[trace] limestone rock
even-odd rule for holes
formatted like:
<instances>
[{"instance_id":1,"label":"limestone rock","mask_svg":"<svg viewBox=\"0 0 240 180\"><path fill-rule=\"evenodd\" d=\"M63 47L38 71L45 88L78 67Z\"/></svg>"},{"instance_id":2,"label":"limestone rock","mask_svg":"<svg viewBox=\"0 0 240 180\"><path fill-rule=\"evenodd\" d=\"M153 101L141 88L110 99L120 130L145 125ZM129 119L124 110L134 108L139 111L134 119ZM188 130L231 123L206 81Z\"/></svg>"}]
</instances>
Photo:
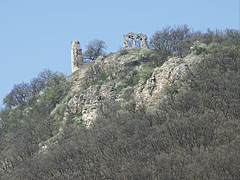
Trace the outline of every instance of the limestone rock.
<instances>
[{"instance_id":1,"label":"limestone rock","mask_svg":"<svg viewBox=\"0 0 240 180\"><path fill-rule=\"evenodd\" d=\"M177 81L181 80L191 69L193 65L200 61L199 57L197 56L190 55L184 58L177 58L175 57L170 59L163 64L160 68L156 68L153 73L152 75L147 81L143 89L141 90L136 90L135 93L136 100L140 103L138 104L143 103L148 106L154 105L154 104L158 102L158 100L164 97L164 90L167 85L170 85ZM139 89L141 88L137 88L135 89Z\"/></svg>"},{"instance_id":2,"label":"limestone rock","mask_svg":"<svg viewBox=\"0 0 240 180\"><path fill-rule=\"evenodd\" d=\"M197 63L199 59L199 56L190 55L184 58L179 58L175 57L168 60L160 67L155 68L150 78L142 85L140 81L133 87L127 86L123 88L121 92L116 90L122 87L126 80L134 76L134 66L128 66L138 60L137 57L142 50L130 49L127 55L121 55L117 53L104 59L98 59L81 68L78 75L76 75L77 79L73 81L72 92L77 92L67 103L67 109L66 116L72 115L81 114L81 120L88 128L97 116L102 100L106 98L124 102L123 96L125 91L127 92L128 88L133 88L133 96L136 100L137 106L144 103L147 107L151 107L165 96L164 91L165 87L175 82L180 80L190 71L193 64ZM89 77L92 78L104 71L108 72L108 77L100 83L98 82L94 85L89 86L85 89L84 86Z\"/></svg>"}]
</instances>

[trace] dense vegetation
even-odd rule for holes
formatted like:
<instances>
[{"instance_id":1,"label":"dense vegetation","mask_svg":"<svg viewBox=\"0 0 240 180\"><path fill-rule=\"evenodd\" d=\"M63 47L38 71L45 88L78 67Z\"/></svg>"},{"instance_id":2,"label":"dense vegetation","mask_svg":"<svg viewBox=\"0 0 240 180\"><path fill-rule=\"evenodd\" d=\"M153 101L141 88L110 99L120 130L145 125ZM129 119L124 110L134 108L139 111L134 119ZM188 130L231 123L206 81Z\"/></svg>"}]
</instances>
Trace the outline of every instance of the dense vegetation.
<instances>
[{"instance_id":1,"label":"dense vegetation","mask_svg":"<svg viewBox=\"0 0 240 180\"><path fill-rule=\"evenodd\" d=\"M14 86L13 90L4 98L5 108L0 113L1 126L0 133L0 146L1 168L6 169L18 166L29 157L30 157L39 149L38 144L53 136L59 128L60 122L51 116L51 112L55 107L61 101L68 91L70 85L63 74L58 73L54 73L46 69L45 71L41 72L38 77L33 79L30 83L23 83ZM2 175L2 171L0 171L0 178Z\"/></svg>"},{"instance_id":2,"label":"dense vegetation","mask_svg":"<svg viewBox=\"0 0 240 180\"><path fill-rule=\"evenodd\" d=\"M51 113L58 103L64 102L70 86L63 75L46 71L42 73L29 84L22 83L16 86L4 100L6 106L0 113L2 127L0 131L0 141L1 161L11 165L0 171L0 179L21 179L44 179L48 180L95 179L186 179L240 179L240 97L240 33L234 30L218 31L214 32L210 30L206 33L192 32L185 26L181 27L164 29L155 33L151 40L152 47L165 58L176 55L184 56L190 53L190 46L192 52L202 57L202 61L180 82L166 88L167 98L160 102L155 109L150 111L143 106L136 109L133 96L127 105L123 106L117 102L107 99L102 102L101 109L93 127L87 129L81 125L77 127L73 122L64 128L64 137L47 153L38 153L38 144L53 136L60 123L58 118L52 117ZM161 41L165 38L168 43L164 47ZM60 110L57 116L64 116ZM179 86L185 84L184 88Z\"/></svg>"}]
</instances>

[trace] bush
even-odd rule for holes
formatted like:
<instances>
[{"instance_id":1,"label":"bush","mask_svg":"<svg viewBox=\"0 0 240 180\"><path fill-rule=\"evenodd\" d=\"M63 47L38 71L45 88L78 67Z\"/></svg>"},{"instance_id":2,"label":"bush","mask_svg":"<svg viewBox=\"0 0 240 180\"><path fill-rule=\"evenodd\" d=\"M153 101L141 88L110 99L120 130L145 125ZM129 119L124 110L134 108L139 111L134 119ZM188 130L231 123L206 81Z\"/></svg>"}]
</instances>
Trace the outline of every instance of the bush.
<instances>
[{"instance_id":1,"label":"bush","mask_svg":"<svg viewBox=\"0 0 240 180\"><path fill-rule=\"evenodd\" d=\"M52 76L52 79L48 80L46 83L46 87L43 92L43 101L50 107L55 107L57 103L61 102L63 98L64 98L68 91L70 86L70 84L66 81L66 77L63 74L57 73Z\"/></svg>"},{"instance_id":2,"label":"bush","mask_svg":"<svg viewBox=\"0 0 240 180\"><path fill-rule=\"evenodd\" d=\"M199 55L207 52L207 45L203 43L198 42L200 41L195 41L197 42L194 42L193 47L192 45L191 50L195 53L193 54Z\"/></svg>"},{"instance_id":3,"label":"bush","mask_svg":"<svg viewBox=\"0 0 240 180\"><path fill-rule=\"evenodd\" d=\"M126 49L124 49L120 51L120 55L124 55L128 54L128 50Z\"/></svg>"},{"instance_id":4,"label":"bush","mask_svg":"<svg viewBox=\"0 0 240 180\"><path fill-rule=\"evenodd\" d=\"M141 49L139 52L138 58L140 61L143 60L150 60L148 59L152 56L150 55L153 55L153 51L149 49Z\"/></svg>"}]
</instances>

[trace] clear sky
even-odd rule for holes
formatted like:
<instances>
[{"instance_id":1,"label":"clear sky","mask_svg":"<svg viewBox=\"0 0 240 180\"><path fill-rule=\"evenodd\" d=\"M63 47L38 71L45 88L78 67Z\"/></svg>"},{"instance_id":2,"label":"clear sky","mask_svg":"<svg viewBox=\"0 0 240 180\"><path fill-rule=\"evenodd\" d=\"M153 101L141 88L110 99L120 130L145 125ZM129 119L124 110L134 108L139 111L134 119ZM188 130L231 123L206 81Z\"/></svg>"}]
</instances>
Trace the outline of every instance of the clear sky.
<instances>
[{"instance_id":1,"label":"clear sky","mask_svg":"<svg viewBox=\"0 0 240 180\"><path fill-rule=\"evenodd\" d=\"M123 39L122 35L128 32L145 33L150 37L156 31L161 29L162 27L186 24L197 30L205 31L208 28L213 29L227 29L225 28L239 29L239 0L137 0L0 0L0 102L8 94L15 84L23 82L28 82L40 72L47 68L54 71L58 71L70 75L71 71L70 52L70 43L74 40L79 40L84 51L88 42L95 39L104 40L108 47L107 52L116 52L123 44Z\"/></svg>"}]
</instances>

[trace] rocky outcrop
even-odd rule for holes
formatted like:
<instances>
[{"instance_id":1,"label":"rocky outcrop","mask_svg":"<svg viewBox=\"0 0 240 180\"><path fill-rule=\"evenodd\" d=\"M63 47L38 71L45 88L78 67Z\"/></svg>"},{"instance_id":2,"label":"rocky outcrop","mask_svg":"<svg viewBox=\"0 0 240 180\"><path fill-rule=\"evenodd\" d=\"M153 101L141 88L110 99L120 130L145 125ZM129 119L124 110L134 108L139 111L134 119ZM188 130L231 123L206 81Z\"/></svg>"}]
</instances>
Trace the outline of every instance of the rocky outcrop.
<instances>
[{"instance_id":1,"label":"rocky outcrop","mask_svg":"<svg viewBox=\"0 0 240 180\"><path fill-rule=\"evenodd\" d=\"M96 87L92 86L85 90L74 95L69 101L67 105L68 106L67 110L65 114L67 116L79 114L81 117L82 122L88 127L91 125L92 121L97 115L98 110L101 104L101 102L104 97L113 98L115 99L115 94L113 88L113 84L111 83L106 83L99 88L99 86Z\"/></svg>"},{"instance_id":2,"label":"rocky outcrop","mask_svg":"<svg viewBox=\"0 0 240 180\"><path fill-rule=\"evenodd\" d=\"M68 107L67 111L65 115L70 116L68 115L73 115L80 114L84 124L87 126L90 126L91 122L91 121L96 115L96 113L100 99L99 97L94 94L96 94L96 90L94 86L90 87L85 91L83 91L74 95L70 100L68 103Z\"/></svg>"},{"instance_id":3,"label":"rocky outcrop","mask_svg":"<svg viewBox=\"0 0 240 180\"><path fill-rule=\"evenodd\" d=\"M74 115L79 114L83 123L88 127L91 125L92 121L97 115L101 103L104 98L110 98L116 100L116 101L123 100L120 92L117 92L118 84L125 83L122 81L130 77L132 72L127 72L130 74L123 74L123 78L119 78L121 71L126 72L128 71L125 68L129 66L129 63L137 62L137 56L133 53L134 51L128 55L124 55L119 58L119 53L112 56L99 61L98 60L87 67L86 66L84 71L79 71L78 79L75 80L72 91L80 91L73 96L67 103L68 109L67 115ZM195 63L199 62L199 56L190 55L184 58L179 58L175 57L168 60L160 67L155 68L150 78L143 84L139 82L131 88L135 90L133 91L133 95L138 105L143 104L148 107L154 106L154 104L164 97L164 90L166 86L170 85L179 80L183 78L185 74L189 72ZM88 87L84 89L83 87L89 73L91 72L93 77L98 75L96 74L103 71L109 72L113 73L103 82L97 85L93 85ZM133 68L128 70L134 72ZM133 72L131 76L135 76ZM119 79L115 82L114 79ZM129 58L131 60L125 60ZM94 68L96 69L94 72Z\"/></svg>"},{"instance_id":4,"label":"rocky outcrop","mask_svg":"<svg viewBox=\"0 0 240 180\"><path fill-rule=\"evenodd\" d=\"M138 57L144 57L149 53L153 52L150 50L144 50L130 49L126 55L121 55L121 52L112 55L105 58L100 57L96 60L80 68L80 70L70 76L68 80L73 82L71 90L69 93L70 98L65 103L65 107L64 118L58 134L39 145L39 153L45 153L50 148L55 146L64 135L63 129L69 119L78 123L84 124L88 128L90 128L98 114L104 99L109 99L124 103L125 104L129 102L123 96L134 96L136 103L136 108L143 105L148 108L152 109L160 101L166 97L165 91L165 87L170 86L177 81L183 89L185 85L183 80L181 81L184 77L194 66L197 63L201 60L199 56L191 55L184 58L173 57L167 61L161 66L154 69L150 77L144 82L140 80L135 84L131 86L125 84L128 79L134 76L136 69L140 69L141 65L135 65L140 61ZM96 78L92 81L97 83L88 86L86 82L90 78ZM108 73L105 79L97 79L96 77L101 75L104 72ZM127 92L131 92L131 94L125 93ZM52 112L52 113L54 117L54 112ZM122 88L122 90L118 90Z\"/></svg>"},{"instance_id":5,"label":"rocky outcrop","mask_svg":"<svg viewBox=\"0 0 240 180\"><path fill-rule=\"evenodd\" d=\"M152 106L157 103L159 99L164 98L164 93L165 87L172 84L177 81L181 83L180 80L183 79L186 74L191 70L194 65L200 61L200 59L198 56L190 55L184 58L179 58L175 57L170 59L164 63L161 67L154 69L154 71L151 76L147 81L143 88L142 88L140 83L136 89L135 94L136 99L139 104L144 103L144 105L149 106L147 107ZM181 84L183 88L184 84Z\"/></svg>"}]
</instances>

